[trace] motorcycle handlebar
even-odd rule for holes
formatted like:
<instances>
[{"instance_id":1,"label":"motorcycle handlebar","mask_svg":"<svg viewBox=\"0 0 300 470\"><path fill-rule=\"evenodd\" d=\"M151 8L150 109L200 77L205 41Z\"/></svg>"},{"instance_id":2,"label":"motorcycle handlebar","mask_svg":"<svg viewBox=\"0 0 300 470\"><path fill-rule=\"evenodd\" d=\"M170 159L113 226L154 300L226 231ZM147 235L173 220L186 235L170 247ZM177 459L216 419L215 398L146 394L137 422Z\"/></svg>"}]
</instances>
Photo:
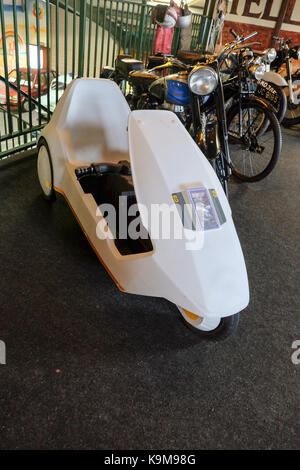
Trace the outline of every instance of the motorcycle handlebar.
<instances>
[{"instance_id":1,"label":"motorcycle handlebar","mask_svg":"<svg viewBox=\"0 0 300 470\"><path fill-rule=\"evenodd\" d=\"M226 53L233 49L240 44L241 44L258 34L257 32L254 32L244 38L245 37L242 37L234 41L227 46L222 52L219 57L219 61L221 62L224 60ZM233 31L236 34L233 29L231 32Z\"/></svg>"},{"instance_id":2,"label":"motorcycle handlebar","mask_svg":"<svg viewBox=\"0 0 300 470\"><path fill-rule=\"evenodd\" d=\"M255 32L246 37L241 39L240 43L244 42L253 37L257 35L259 33Z\"/></svg>"},{"instance_id":3,"label":"motorcycle handlebar","mask_svg":"<svg viewBox=\"0 0 300 470\"><path fill-rule=\"evenodd\" d=\"M230 29L230 32L234 37L236 41L233 42L236 42L236 45L240 44L257 35L258 33L256 32L252 33L244 38L245 37L241 37L232 29Z\"/></svg>"},{"instance_id":4,"label":"motorcycle handlebar","mask_svg":"<svg viewBox=\"0 0 300 470\"><path fill-rule=\"evenodd\" d=\"M236 32L232 29L230 29L230 33L234 36L235 39L239 39L239 37Z\"/></svg>"}]
</instances>

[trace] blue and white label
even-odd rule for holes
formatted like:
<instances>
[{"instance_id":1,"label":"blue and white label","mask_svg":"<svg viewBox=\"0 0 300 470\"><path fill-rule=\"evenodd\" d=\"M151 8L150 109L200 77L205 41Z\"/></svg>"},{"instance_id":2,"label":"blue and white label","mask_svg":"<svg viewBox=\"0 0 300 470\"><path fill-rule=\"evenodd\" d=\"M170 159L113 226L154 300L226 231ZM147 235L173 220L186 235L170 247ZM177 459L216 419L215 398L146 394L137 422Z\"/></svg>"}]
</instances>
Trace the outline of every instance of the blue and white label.
<instances>
[{"instance_id":1,"label":"blue and white label","mask_svg":"<svg viewBox=\"0 0 300 470\"><path fill-rule=\"evenodd\" d=\"M219 228L220 224L219 220L214 207L212 203L211 198L207 189L203 187L201 188L191 189L187 190L188 195L198 222L202 230L206 231Z\"/></svg>"}]
</instances>

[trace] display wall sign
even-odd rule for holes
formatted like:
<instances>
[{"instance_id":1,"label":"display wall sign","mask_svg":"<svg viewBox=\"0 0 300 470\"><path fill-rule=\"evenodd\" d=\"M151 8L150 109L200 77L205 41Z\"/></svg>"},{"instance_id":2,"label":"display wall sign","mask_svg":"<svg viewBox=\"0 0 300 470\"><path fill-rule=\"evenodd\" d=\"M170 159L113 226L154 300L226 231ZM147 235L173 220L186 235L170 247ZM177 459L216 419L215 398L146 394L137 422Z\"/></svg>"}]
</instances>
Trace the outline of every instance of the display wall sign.
<instances>
[{"instance_id":1,"label":"display wall sign","mask_svg":"<svg viewBox=\"0 0 300 470\"><path fill-rule=\"evenodd\" d=\"M231 28L235 29L240 34L248 34L254 31L258 32L257 40L263 43L262 49L270 46L271 41L279 14L282 2L282 0L232 0L225 21L222 38L223 44L233 39L230 33ZM300 44L300 0L290 0L284 17L280 33L280 36L293 39L294 44Z\"/></svg>"},{"instance_id":2,"label":"display wall sign","mask_svg":"<svg viewBox=\"0 0 300 470\"><path fill-rule=\"evenodd\" d=\"M37 45L37 28L36 24L37 20L37 14L39 15L40 33L40 45L42 46L46 44L46 20L45 3L41 0L39 2L39 11L37 11L36 2L35 0L30 0L28 3L28 15L29 37L29 41L31 45ZM16 68L15 45L13 11L12 0L4 0L5 36L6 40L8 71ZM26 40L26 34L25 17L24 2L21 0L16 0L16 6L18 29L18 36L17 34L19 57L19 67L27 67ZM3 42L2 31L0 27L0 74L4 75L3 48Z\"/></svg>"}]
</instances>

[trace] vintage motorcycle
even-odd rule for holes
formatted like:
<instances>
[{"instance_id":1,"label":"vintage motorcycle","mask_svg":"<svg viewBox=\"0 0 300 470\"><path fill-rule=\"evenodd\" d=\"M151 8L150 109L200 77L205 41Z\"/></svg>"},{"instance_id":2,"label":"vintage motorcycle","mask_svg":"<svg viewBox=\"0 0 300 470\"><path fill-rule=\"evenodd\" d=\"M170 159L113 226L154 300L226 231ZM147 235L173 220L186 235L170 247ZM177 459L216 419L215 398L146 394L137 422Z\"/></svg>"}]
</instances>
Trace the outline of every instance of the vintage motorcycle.
<instances>
[{"instance_id":1,"label":"vintage motorcycle","mask_svg":"<svg viewBox=\"0 0 300 470\"><path fill-rule=\"evenodd\" d=\"M278 121L281 123L286 113L287 105L287 100L285 92L285 88L287 84L286 80L279 74L270 70L271 63L275 60L276 52L274 48L267 49L262 53L253 52L253 46L262 44L258 42L254 42L245 46L243 52L233 52L224 62L224 68L221 69L223 82L238 75L238 68L244 63L245 68L249 68L250 64L257 67L251 69L253 72L251 77L252 81L252 85L255 95L267 102L275 111ZM240 38L232 28L230 31L236 39Z\"/></svg>"},{"instance_id":2,"label":"vintage motorcycle","mask_svg":"<svg viewBox=\"0 0 300 470\"><path fill-rule=\"evenodd\" d=\"M300 46L298 45L292 47L292 39L285 40L279 37L273 36L274 41L279 42L279 48L275 60L271 63L271 68L277 72L285 65L286 71L286 84L288 92L287 101L287 111L283 123L284 126L289 127L300 123L300 68L293 75L292 70L292 59L300 60Z\"/></svg>"},{"instance_id":3,"label":"vintage motorcycle","mask_svg":"<svg viewBox=\"0 0 300 470\"><path fill-rule=\"evenodd\" d=\"M235 61L232 76L223 82L224 96L226 104L229 141L233 173L242 180L252 182L260 180L267 176L274 168L281 152L282 140L280 126L275 114L274 103L265 92L261 98L257 84L264 74L264 68L261 63L253 60L253 55L249 44L242 46L235 47ZM237 146L234 138L238 134L245 145ZM225 62L226 56L219 58L219 63Z\"/></svg>"},{"instance_id":4,"label":"vintage motorcycle","mask_svg":"<svg viewBox=\"0 0 300 470\"><path fill-rule=\"evenodd\" d=\"M275 165L281 150L281 135L279 123L272 109L266 102L255 95L255 90L251 88L251 75L255 74L259 66L255 65L251 68L245 68L243 54L248 46L243 44L257 34L253 33L247 37L239 37L227 45L218 58L212 58L209 67L213 68L218 78L215 90L207 90L204 98L198 96L201 88L194 84L194 73L201 75L201 70L207 66L196 65L188 77L194 116L198 116L194 122L194 128L198 129L196 123L201 123L201 130L196 132L196 138L200 145L211 121L219 128L219 139L223 153L226 157L224 169L226 180L230 176L228 165L235 176L242 180L252 182L260 180L269 174ZM220 68L225 60L232 51L238 51L239 63L237 76L223 85L220 79ZM229 107L225 111L225 102L231 98L232 99Z\"/></svg>"},{"instance_id":5,"label":"vintage motorcycle","mask_svg":"<svg viewBox=\"0 0 300 470\"><path fill-rule=\"evenodd\" d=\"M168 58L167 62L150 70L144 70L142 63L138 63L139 70L129 71L125 68L116 75L129 84L130 90L126 97L132 109L165 109L173 111L189 131L214 168L226 193L228 180L233 172L238 178L248 181L257 181L267 176L276 164L281 148L281 134L279 124L270 105L262 99L257 97L250 85L249 73L255 74L260 67L256 64L249 69L245 68L243 51L248 47L240 48L238 56L241 61L238 67L238 74L223 84L220 78L220 72L223 62L244 43L257 33L244 37L239 37L227 45L219 57L213 56L203 56L204 64L198 63L194 66L187 65L182 59L190 60L190 53L185 57L181 55L180 60L176 58ZM163 71L172 67L180 71L173 74L159 76ZM232 100L226 110L225 102ZM129 63L134 63L132 58Z\"/></svg>"}]
</instances>

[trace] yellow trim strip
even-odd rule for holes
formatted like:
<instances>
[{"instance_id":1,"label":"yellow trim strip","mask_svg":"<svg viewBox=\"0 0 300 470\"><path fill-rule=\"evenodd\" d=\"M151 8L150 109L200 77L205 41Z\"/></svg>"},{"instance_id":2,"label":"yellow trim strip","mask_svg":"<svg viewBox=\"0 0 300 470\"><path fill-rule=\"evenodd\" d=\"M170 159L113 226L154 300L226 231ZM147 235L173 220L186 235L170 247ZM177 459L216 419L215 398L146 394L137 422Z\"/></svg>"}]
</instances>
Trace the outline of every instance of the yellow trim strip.
<instances>
[{"instance_id":1,"label":"yellow trim strip","mask_svg":"<svg viewBox=\"0 0 300 470\"><path fill-rule=\"evenodd\" d=\"M201 319L201 317L185 309L183 309L183 310L188 317L192 320L199 320L200 317Z\"/></svg>"}]
</instances>

